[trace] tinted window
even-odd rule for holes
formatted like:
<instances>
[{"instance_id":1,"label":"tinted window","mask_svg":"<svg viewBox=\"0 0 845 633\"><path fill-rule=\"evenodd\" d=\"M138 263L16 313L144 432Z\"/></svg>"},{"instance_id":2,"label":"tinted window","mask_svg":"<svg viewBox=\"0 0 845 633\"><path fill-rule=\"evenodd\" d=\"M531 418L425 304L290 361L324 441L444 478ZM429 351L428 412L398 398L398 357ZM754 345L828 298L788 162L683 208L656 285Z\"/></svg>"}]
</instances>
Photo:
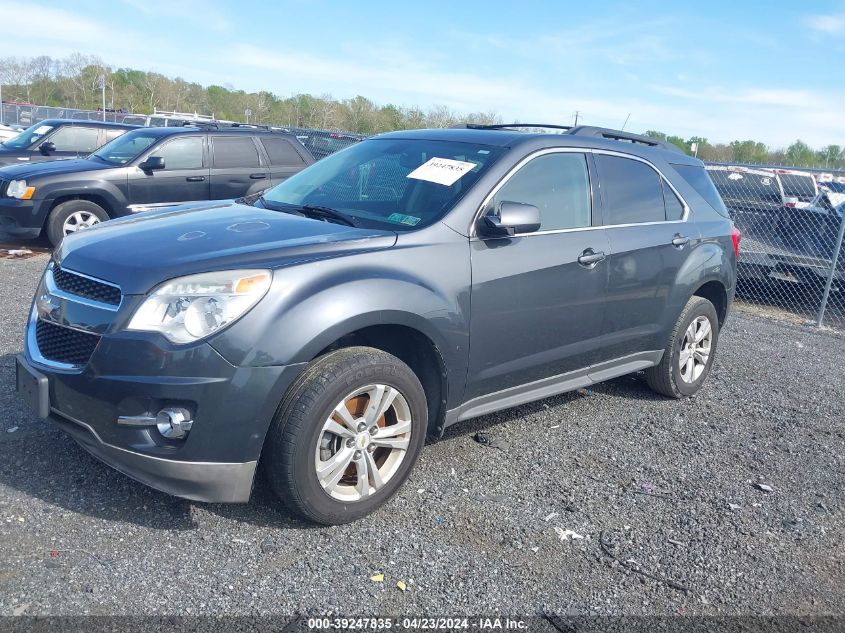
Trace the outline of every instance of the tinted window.
<instances>
[{"instance_id":1,"label":"tinted window","mask_svg":"<svg viewBox=\"0 0 845 633\"><path fill-rule=\"evenodd\" d=\"M676 171L712 208L725 217L730 217L727 209L709 174L704 168L699 166L679 165L672 165Z\"/></svg>"},{"instance_id":2,"label":"tinted window","mask_svg":"<svg viewBox=\"0 0 845 633\"><path fill-rule=\"evenodd\" d=\"M597 154L596 159L598 163L605 203L605 223L611 225L663 221L665 217L664 201L660 177L656 171L648 165L639 161L620 157Z\"/></svg>"},{"instance_id":3,"label":"tinted window","mask_svg":"<svg viewBox=\"0 0 845 633\"><path fill-rule=\"evenodd\" d=\"M665 214L666 220L672 221L682 219L684 212L684 208L682 203L665 180L662 180L665 209Z\"/></svg>"},{"instance_id":4,"label":"tinted window","mask_svg":"<svg viewBox=\"0 0 845 633\"><path fill-rule=\"evenodd\" d=\"M540 209L541 217L541 230L552 230L590 226L591 220L591 205L589 179L586 158L582 153L555 153L538 157L527 163L507 181L494 197L493 204L497 205L504 201L517 202L534 205Z\"/></svg>"},{"instance_id":5,"label":"tinted window","mask_svg":"<svg viewBox=\"0 0 845 633\"><path fill-rule=\"evenodd\" d=\"M98 145L98 130L93 128L80 127L76 126L63 126L56 131L48 140L54 143L57 151L68 151L90 153L97 149Z\"/></svg>"},{"instance_id":6,"label":"tinted window","mask_svg":"<svg viewBox=\"0 0 845 633\"><path fill-rule=\"evenodd\" d=\"M288 140L280 138L262 137L261 141L272 165L293 166L301 166L305 161Z\"/></svg>"},{"instance_id":7,"label":"tinted window","mask_svg":"<svg viewBox=\"0 0 845 633\"><path fill-rule=\"evenodd\" d=\"M741 172L733 170L714 169L707 171L718 192L723 198L734 201L750 201L781 204L782 198L777 178L771 173L757 173L745 171Z\"/></svg>"},{"instance_id":8,"label":"tinted window","mask_svg":"<svg viewBox=\"0 0 845 633\"><path fill-rule=\"evenodd\" d=\"M192 169L199 169L203 167L203 138L199 136L181 138L170 141L159 147L154 149L151 156L158 156L164 158L166 170Z\"/></svg>"},{"instance_id":9,"label":"tinted window","mask_svg":"<svg viewBox=\"0 0 845 633\"><path fill-rule=\"evenodd\" d=\"M213 166L219 168L256 167L260 166L258 152L251 137L213 137Z\"/></svg>"}]
</instances>

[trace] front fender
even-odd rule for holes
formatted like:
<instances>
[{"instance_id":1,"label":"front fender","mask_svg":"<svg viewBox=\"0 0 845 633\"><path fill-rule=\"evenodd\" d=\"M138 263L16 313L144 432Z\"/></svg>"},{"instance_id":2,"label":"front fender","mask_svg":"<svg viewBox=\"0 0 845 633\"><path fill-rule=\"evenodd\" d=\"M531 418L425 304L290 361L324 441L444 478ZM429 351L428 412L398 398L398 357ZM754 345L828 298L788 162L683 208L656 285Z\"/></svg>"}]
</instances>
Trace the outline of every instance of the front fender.
<instances>
[{"instance_id":1,"label":"front fender","mask_svg":"<svg viewBox=\"0 0 845 633\"><path fill-rule=\"evenodd\" d=\"M49 183L43 186L43 193L39 191L39 197L44 196L46 208L51 208L56 199L77 196L87 198L99 198L106 206L106 210L113 218L124 214L127 202L124 195L116 185L108 181L91 179L93 180L74 181L73 186L59 183Z\"/></svg>"},{"instance_id":2,"label":"front fender","mask_svg":"<svg viewBox=\"0 0 845 633\"><path fill-rule=\"evenodd\" d=\"M469 346L469 298L470 270L467 243L463 242L429 245L420 251L414 247L389 249L385 251L309 262L276 270L268 295L255 308L232 327L210 340L213 347L234 365L267 366L309 362L321 351L342 337L363 328L381 325L397 325L411 328L426 336L437 348L449 372L449 394L462 394Z\"/></svg>"}]
</instances>

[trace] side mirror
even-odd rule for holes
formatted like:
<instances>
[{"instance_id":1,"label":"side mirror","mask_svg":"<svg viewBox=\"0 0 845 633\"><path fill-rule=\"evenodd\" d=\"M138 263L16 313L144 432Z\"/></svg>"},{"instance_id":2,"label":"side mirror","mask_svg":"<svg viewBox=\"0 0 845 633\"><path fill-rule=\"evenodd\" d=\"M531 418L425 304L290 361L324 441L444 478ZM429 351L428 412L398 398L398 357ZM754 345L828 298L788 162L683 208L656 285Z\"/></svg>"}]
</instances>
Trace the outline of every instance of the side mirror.
<instances>
[{"instance_id":1,"label":"side mirror","mask_svg":"<svg viewBox=\"0 0 845 633\"><path fill-rule=\"evenodd\" d=\"M533 205L507 201L503 201L496 207L492 207L486 212L478 226L480 234L491 237L507 237L522 233L530 233L539 230L541 222L539 209Z\"/></svg>"},{"instance_id":2,"label":"side mirror","mask_svg":"<svg viewBox=\"0 0 845 633\"><path fill-rule=\"evenodd\" d=\"M157 156L149 156L146 160L141 162L138 166L142 171L148 172L165 169L165 162L163 157Z\"/></svg>"},{"instance_id":3,"label":"side mirror","mask_svg":"<svg viewBox=\"0 0 845 633\"><path fill-rule=\"evenodd\" d=\"M51 154L56 151L56 147L54 142L49 141L45 141L39 146L39 150L42 155L47 156Z\"/></svg>"}]
</instances>

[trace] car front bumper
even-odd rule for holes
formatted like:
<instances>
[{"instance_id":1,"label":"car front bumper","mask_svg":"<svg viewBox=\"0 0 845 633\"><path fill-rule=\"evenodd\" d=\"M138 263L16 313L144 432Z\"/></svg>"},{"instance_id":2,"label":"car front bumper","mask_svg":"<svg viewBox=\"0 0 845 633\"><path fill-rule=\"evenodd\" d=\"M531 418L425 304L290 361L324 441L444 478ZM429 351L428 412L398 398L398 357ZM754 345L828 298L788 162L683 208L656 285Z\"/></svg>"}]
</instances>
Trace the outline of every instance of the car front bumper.
<instances>
[{"instance_id":1,"label":"car front bumper","mask_svg":"<svg viewBox=\"0 0 845 633\"><path fill-rule=\"evenodd\" d=\"M48 269L36 295L26 332L24 352L17 357L18 390L38 415L58 425L94 456L128 476L164 492L194 500L209 502L248 502L256 467L266 434L282 396L303 367L298 364L282 366L240 366L232 364L206 342L175 346L157 334L127 331L120 326L144 297L125 294L119 307L111 308L58 291L52 282L52 269ZM177 439L163 435L154 422L158 412L175 407L188 411L193 424L185 437ZM87 358L75 364L57 360L50 350L61 352L78 336L96 338ZM51 338L38 335L38 325L48 324ZM67 335L69 341L55 340Z\"/></svg>"},{"instance_id":2,"label":"car front bumper","mask_svg":"<svg viewBox=\"0 0 845 633\"><path fill-rule=\"evenodd\" d=\"M40 234L45 220L45 215L42 210L44 201L35 199L31 200L21 200L5 197L0 197L0 230L11 235L35 238Z\"/></svg>"}]
</instances>

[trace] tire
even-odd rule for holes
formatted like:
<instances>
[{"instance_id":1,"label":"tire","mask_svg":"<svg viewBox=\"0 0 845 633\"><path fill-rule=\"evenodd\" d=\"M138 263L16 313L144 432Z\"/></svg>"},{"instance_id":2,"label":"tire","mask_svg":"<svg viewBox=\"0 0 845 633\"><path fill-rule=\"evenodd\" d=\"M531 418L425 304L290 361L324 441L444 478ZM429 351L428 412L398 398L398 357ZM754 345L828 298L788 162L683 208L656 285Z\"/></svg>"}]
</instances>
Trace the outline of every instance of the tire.
<instances>
[{"instance_id":1,"label":"tire","mask_svg":"<svg viewBox=\"0 0 845 633\"><path fill-rule=\"evenodd\" d=\"M49 214L47 221L47 235L50 243L56 247L67 234L84 229L109 219L108 213L100 206L88 200L69 200L54 207ZM79 228L70 230L71 225L75 225Z\"/></svg>"},{"instance_id":2,"label":"tire","mask_svg":"<svg viewBox=\"0 0 845 633\"><path fill-rule=\"evenodd\" d=\"M647 383L654 391L671 398L680 398L692 396L699 391L710 372L715 358L719 333L719 325L716 310L712 303L702 297L694 296L689 299L674 327L660 363L646 370L645 375ZM710 329L709 346L705 346L705 335L700 343L694 343L693 329L697 337L706 321ZM691 342L698 353L692 354L693 364L691 369L687 347ZM701 363L704 348L709 348L709 352Z\"/></svg>"},{"instance_id":3,"label":"tire","mask_svg":"<svg viewBox=\"0 0 845 633\"><path fill-rule=\"evenodd\" d=\"M312 521L328 525L347 523L370 514L392 497L408 477L421 451L427 433L427 404L423 388L413 371L399 359L385 352L367 347L350 347L328 353L311 362L288 390L269 429L261 459L261 467L274 492L291 510ZM369 406L383 397L380 388L394 397L386 412L378 418L369 410ZM342 403L350 414L346 423L338 413ZM384 443L406 445L405 449L389 447Z\"/></svg>"}]
</instances>

